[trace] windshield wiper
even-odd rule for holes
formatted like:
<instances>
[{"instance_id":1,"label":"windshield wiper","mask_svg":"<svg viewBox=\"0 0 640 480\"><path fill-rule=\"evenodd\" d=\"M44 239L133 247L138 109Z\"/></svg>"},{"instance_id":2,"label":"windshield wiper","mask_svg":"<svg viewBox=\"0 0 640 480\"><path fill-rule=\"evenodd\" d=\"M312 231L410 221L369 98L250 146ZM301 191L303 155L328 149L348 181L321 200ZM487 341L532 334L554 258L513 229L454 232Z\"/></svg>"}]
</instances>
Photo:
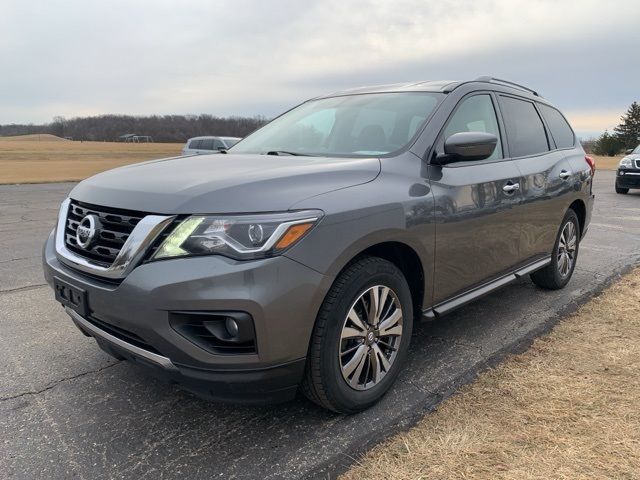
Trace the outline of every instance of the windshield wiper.
<instances>
[{"instance_id":1,"label":"windshield wiper","mask_svg":"<svg viewBox=\"0 0 640 480\"><path fill-rule=\"evenodd\" d=\"M272 150L274 151L270 151L266 152L266 155L273 155L277 156L281 155L300 156L313 156L307 154L296 152L277 150Z\"/></svg>"}]
</instances>

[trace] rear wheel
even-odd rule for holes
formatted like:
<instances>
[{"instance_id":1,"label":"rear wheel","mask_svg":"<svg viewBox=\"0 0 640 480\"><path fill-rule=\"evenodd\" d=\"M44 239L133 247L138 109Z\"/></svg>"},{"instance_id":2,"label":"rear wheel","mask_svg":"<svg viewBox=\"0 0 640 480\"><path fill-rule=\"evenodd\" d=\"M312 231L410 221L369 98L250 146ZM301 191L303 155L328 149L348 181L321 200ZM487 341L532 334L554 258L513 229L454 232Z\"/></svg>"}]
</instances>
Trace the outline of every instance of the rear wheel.
<instances>
[{"instance_id":1,"label":"rear wheel","mask_svg":"<svg viewBox=\"0 0 640 480\"><path fill-rule=\"evenodd\" d=\"M623 188L616 186L615 189L616 193L621 194L626 194L630 191L629 190L628 188Z\"/></svg>"},{"instance_id":2,"label":"rear wheel","mask_svg":"<svg viewBox=\"0 0 640 480\"><path fill-rule=\"evenodd\" d=\"M564 288L571 278L576 264L579 248L579 242L580 230L578 218L574 210L569 209L565 215L560 228L553 250L551 262L548 266L531 274L530 277L535 284L546 289L559 289Z\"/></svg>"},{"instance_id":3,"label":"rear wheel","mask_svg":"<svg viewBox=\"0 0 640 480\"><path fill-rule=\"evenodd\" d=\"M353 413L371 406L383 396L393 383L406 356L412 331L413 309L409 287L401 271L389 261L375 257L364 257L351 265L336 279L319 312L312 338L302 390L308 398L323 407L341 413Z\"/></svg>"}]
</instances>

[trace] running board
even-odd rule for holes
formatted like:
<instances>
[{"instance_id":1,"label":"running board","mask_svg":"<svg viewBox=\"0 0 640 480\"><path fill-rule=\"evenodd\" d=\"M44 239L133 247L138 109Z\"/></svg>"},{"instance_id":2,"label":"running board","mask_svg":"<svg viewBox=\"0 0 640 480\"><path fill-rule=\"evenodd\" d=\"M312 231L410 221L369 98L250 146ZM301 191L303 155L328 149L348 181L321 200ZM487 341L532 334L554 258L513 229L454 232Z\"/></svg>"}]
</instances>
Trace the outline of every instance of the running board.
<instances>
[{"instance_id":1,"label":"running board","mask_svg":"<svg viewBox=\"0 0 640 480\"><path fill-rule=\"evenodd\" d=\"M433 307L423 311L423 318L427 320L431 320L448 313L470 302L488 294L524 276L547 266L551 261L551 256L549 256L525 266L509 274L498 278L452 298Z\"/></svg>"}]
</instances>

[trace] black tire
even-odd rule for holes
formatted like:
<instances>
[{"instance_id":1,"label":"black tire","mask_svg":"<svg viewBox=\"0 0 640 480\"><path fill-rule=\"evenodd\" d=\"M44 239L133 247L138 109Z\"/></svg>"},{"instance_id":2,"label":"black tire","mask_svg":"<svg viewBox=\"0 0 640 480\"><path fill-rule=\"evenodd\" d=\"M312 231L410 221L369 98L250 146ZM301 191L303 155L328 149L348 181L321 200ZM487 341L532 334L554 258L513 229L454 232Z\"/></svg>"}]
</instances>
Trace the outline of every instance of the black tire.
<instances>
[{"instance_id":1,"label":"black tire","mask_svg":"<svg viewBox=\"0 0 640 480\"><path fill-rule=\"evenodd\" d=\"M615 189L616 193L619 194L626 194L629 192L629 188L623 188L616 186Z\"/></svg>"},{"instance_id":2,"label":"black tire","mask_svg":"<svg viewBox=\"0 0 640 480\"><path fill-rule=\"evenodd\" d=\"M538 286L545 289L554 290L561 289L565 287L571 278L577 262L579 247L580 235L581 235L578 217L573 209L569 209L565 215L557 235L552 254L552 261L548 266L535 272L530 275L531 280ZM565 275L561 274L560 248L560 241L564 230L569 222L573 224L576 234L575 250L574 251L571 265Z\"/></svg>"},{"instance_id":3,"label":"black tire","mask_svg":"<svg viewBox=\"0 0 640 480\"><path fill-rule=\"evenodd\" d=\"M340 413L353 413L366 409L375 403L386 393L397 377L407 354L411 336L413 320L413 304L410 289L402 272L392 263L380 257L360 257L350 265L338 276L327 295L319 312L311 339L305 374L301 387L302 392L312 401L325 408ZM397 348L393 362L380 381L364 390L356 390L349 385L343 375L341 349L344 341L341 337L348 313L355 304L370 288L380 286L390 288L401 308L402 322L402 333L397 342ZM367 383L366 377L368 373L364 373L363 383Z\"/></svg>"}]
</instances>

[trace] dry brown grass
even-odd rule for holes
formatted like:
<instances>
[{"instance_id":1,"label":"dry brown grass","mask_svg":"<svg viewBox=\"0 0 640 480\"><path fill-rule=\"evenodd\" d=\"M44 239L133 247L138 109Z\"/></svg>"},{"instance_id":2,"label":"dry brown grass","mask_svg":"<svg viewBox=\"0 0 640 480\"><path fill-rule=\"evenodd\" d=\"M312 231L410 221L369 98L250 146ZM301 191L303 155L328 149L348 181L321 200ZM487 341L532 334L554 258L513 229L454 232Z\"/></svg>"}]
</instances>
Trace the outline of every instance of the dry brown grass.
<instances>
[{"instance_id":1,"label":"dry brown grass","mask_svg":"<svg viewBox=\"0 0 640 480\"><path fill-rule=\"evenodd\" d=\"M11 137L0 137L0 184L15 183L34 183L72 181L78 181L100 172L123 165L153 159L173 156L179 154L184 144L143 143L87 142L70 141L48 134L36 134ZM622 156L606 157L592 155L599 170L614 170Z\"/></svg>"},{"instance_id":2,"label":"dry brown grass","mask_svg":"<svg viewBox=\"0 0 640 480\"><path fill-rule=\"evenodd\" d=\"M459 394L444 402L436 412L427 416L414 428L373 449L361 462L344 475L343 479L437 479L454 478L477 479L593 479L597 478L640 479L640 267L558 325L550 334L535 341L531 349L480 375L477 381L463 388Z\"/></svg>"},{"instance_id":3,"label":"dry brown grass","mask_svg":"<svg viewBox=\"0 0 640 480\"><path fill-rule=\"evenodd\" d=\"M180 153L183 144L92 142L67 141L56 137L43 135L37 140L38 135L30 135L31 139L20 137L0 137L0 184L15 183L31 183L73 181L81 180L96 173L127 164L153 159L173 156Z\"/></svg>"},{"instance_id":4,"label":"dry brown grass","mask_svg":"<svg viewBox=\"0 0 640 480\"><path fill-rule=\"evenodd\" d=\"M597 169L606 170L616 170L618 165L620 161L624 155L618 155L611 157L594 155L590 154L589 156L595 160Z\"/></svg>"}]
</instances>

